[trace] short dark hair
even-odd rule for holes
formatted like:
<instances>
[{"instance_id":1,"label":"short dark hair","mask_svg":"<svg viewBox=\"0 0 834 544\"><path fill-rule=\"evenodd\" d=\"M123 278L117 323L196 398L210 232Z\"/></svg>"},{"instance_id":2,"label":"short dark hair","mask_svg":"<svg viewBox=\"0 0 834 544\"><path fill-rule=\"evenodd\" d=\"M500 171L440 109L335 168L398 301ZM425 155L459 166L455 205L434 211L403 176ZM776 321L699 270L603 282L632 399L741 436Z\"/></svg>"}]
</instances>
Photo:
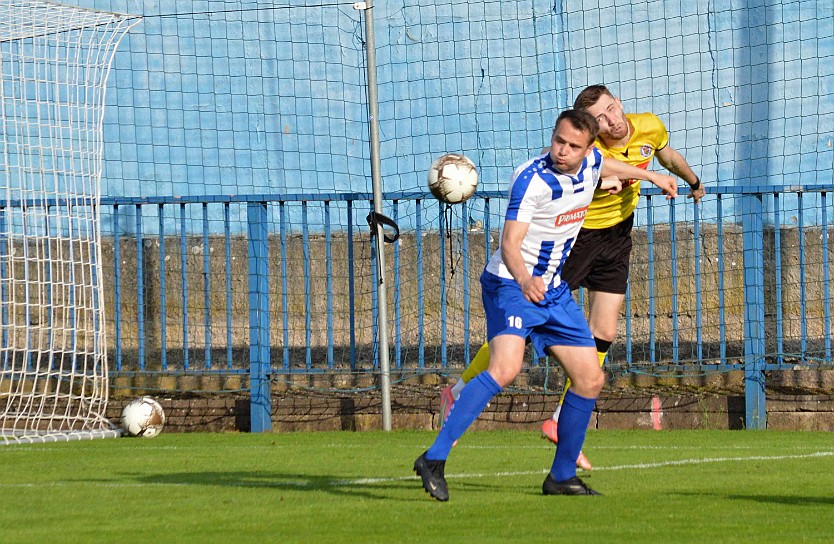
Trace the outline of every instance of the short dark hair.
<instances>
[{"instance_id":1,"label":"short dark hair","mask_svg":"<svg viewBox=\"0 0 834 544\"><path fill-rule=\"evenodd\" d=\"M585 110L596 103L602 95L607 95L613 98L615 97L606 86L601 84L589 86L579 93L575 100L573 107L578 110Z\"/></svg>"},{"instance_id":2,"label":"short dark hair","mask_svg":"<svg viewBox=\"0 0 834 544\"><path fill-rule=\"evenodd\" d=\"M562 112L557 119L555 126L552 133L551 142L555 135L560 122L565 121L569 122L574 128L589 133L589 143L593 143L597 137L599 130L599 126L595 118L587 112L575 109L569 109Z\"/></svg>"}]
</instances>

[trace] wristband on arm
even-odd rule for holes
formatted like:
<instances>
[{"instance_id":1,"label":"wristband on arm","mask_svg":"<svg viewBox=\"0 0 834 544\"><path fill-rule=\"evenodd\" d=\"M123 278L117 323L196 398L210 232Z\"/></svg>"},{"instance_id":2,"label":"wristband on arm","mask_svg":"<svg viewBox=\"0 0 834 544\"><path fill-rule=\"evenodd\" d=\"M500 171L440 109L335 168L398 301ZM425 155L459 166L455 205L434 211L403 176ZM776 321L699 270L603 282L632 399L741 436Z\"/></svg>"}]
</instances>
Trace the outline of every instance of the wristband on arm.
<instances>
[{"instance_id":1,"label":"wristband on arm","mask_svg":"<svg viewBox=\"0 0 834 544\"><path fill-rule=\"evenodd\" d=\"M692 191L696 191L700 189L701 189L702 185L699 177L696 176L696 182L693 184L689 184Z\"/></svg>"}]
</instances>

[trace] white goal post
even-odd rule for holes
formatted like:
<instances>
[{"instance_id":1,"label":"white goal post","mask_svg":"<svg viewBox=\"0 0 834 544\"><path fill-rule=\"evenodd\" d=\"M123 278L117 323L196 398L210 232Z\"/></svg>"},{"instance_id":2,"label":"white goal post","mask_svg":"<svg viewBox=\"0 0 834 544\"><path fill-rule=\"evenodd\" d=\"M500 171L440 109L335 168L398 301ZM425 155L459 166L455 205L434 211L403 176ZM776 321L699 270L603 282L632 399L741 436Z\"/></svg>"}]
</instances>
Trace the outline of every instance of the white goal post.
<instances>
[{"instance_id":1,"label":"white goal post","mask_svg":"<svg viewBox=\"0 0 834 544\"><path fill-rule=\"evenodd\" d=\"M101 260L99 203L102 162L105 85L115 50L128 29L139 21L138 17L62 5L40 0L4 0L0 8L0 443L40 442L118 436L121 432L105 418L109 387L105 337Z\"/></svg>"}]
</instances>

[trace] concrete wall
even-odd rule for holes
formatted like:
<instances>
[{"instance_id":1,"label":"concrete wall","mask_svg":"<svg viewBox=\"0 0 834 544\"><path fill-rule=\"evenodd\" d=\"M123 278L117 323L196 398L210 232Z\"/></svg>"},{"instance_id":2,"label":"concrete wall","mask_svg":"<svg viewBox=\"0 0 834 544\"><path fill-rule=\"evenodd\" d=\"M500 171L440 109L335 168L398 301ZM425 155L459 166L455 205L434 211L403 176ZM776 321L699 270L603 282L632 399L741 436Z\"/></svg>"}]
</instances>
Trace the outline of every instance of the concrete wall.
<instances>
[{"instance_id":1,"label":"concrete wall","mask_svg":"<svg viewBox=\"0 0 834 544\"><path fill-rule=\"evenodd\" d=\"M644 376L611 379L596 405L589 428L661 430L692 429L743 429L744 423L743 372L732 372L719 375L659 380ZM347 394L295 390L278 392L273 396L272 425L275 432L304 431L361 431L382 429L379 393ZM770 373L768 377L767 429L834 431L834 372L788 371ZM167 415L166 432L249 431L249 402L247 398L216 394L211 396L171 397L157 396ZM559 396L537 392L521 392L517 390L495 397L473 426L473 430L507 429L538 430L543 420L551 415ZM423 376L395 386L392 396L392 424L395 429L437 430L439 422L439 390L443 383L434 376ZM128 397L114 399L108 407L107 416L116 422ZM524 383L515 383L515 387L525 388ZM523 382L528 378L522 374L518 381Z\"/></svg>"}]
</instances>

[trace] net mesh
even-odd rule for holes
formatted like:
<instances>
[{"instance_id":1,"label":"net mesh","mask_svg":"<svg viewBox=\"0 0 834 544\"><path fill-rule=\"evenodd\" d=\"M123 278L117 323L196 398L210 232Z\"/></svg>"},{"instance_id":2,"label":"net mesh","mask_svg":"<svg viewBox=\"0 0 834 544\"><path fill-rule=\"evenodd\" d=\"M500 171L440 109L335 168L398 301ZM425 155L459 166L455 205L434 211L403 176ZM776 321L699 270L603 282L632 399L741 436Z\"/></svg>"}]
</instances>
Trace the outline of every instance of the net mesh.
<instances>
[{"instance_id":1,"label":"net mesh","mask_svg":"<svg viewBox=\"0 0 834 544\"><path fill-rule=\"evenodd\" d=\"M117 43L137 18L37 1L17 1L0 4L0 224L0 297L2 301L0 362L0 436L3 442L75 439L115 433L104 416L108 397L108 370L104 332L99 215L98 207L102 159L102 124L106 78Z\"/></svg>"}]
</instances>

